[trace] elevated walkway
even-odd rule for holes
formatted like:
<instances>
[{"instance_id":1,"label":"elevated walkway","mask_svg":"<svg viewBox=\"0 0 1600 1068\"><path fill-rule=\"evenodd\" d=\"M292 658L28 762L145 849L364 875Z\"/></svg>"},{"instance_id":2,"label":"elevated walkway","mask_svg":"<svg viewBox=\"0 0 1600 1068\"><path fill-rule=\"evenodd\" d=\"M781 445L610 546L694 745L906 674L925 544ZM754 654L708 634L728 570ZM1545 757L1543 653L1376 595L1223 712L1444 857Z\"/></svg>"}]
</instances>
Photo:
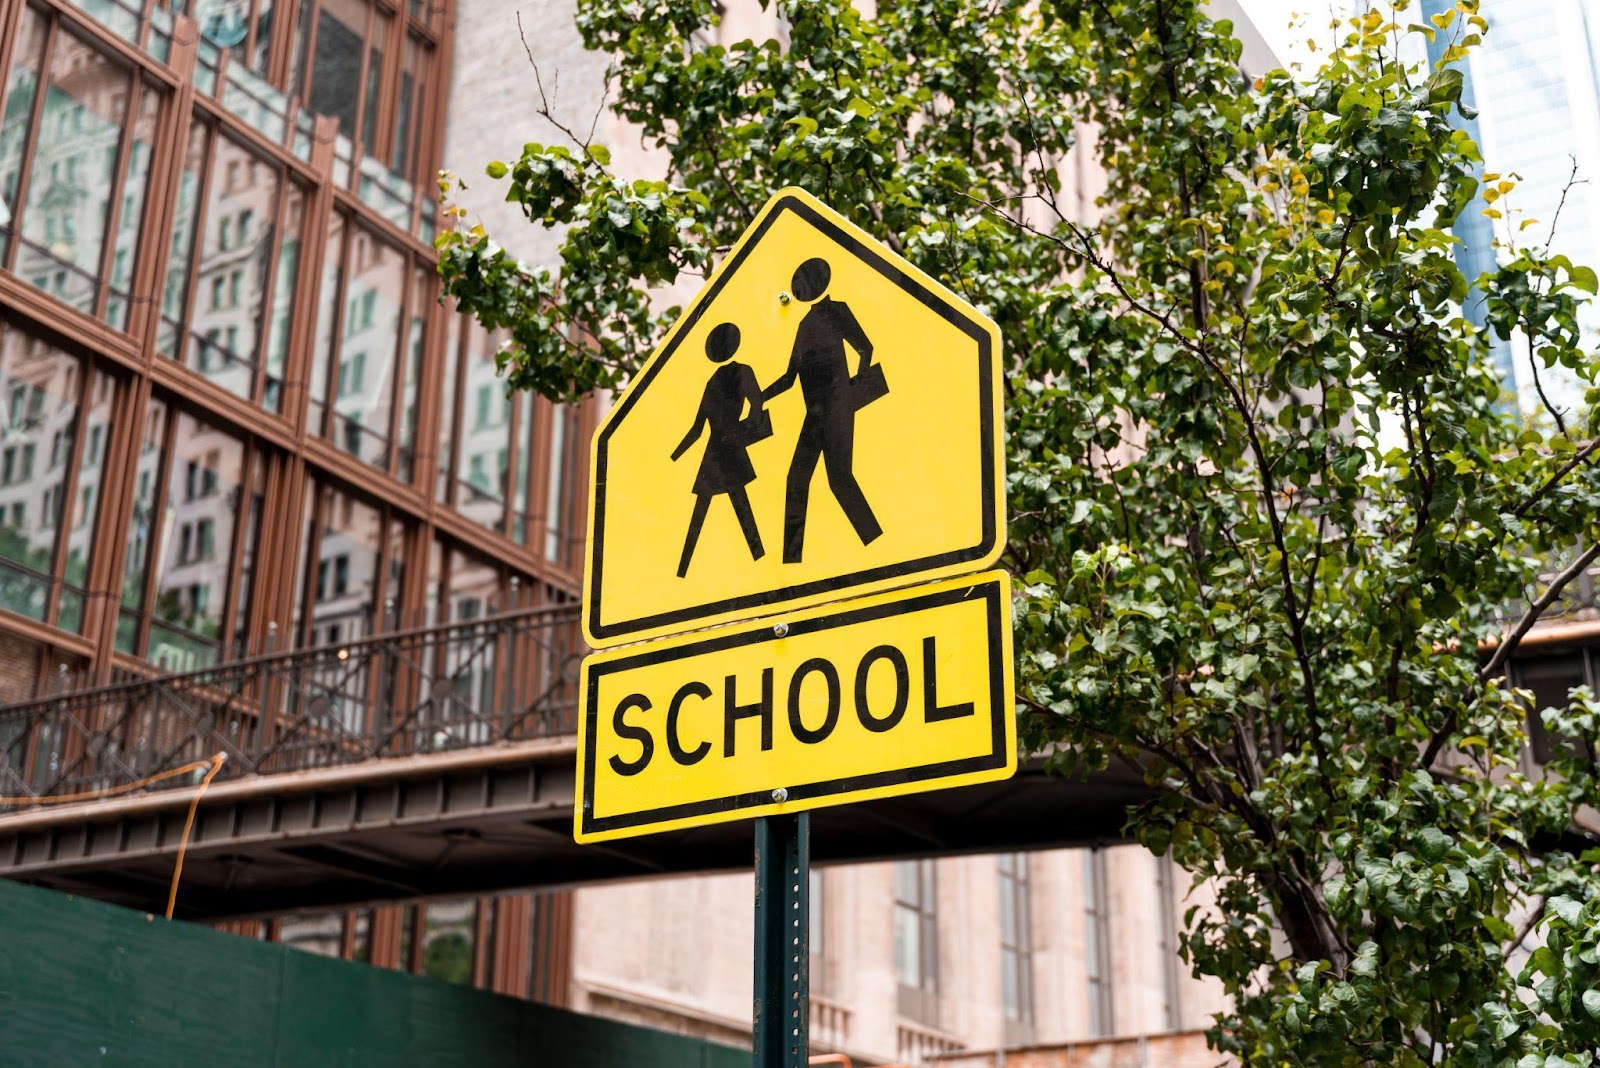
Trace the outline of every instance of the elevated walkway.
<instances>
[{"instance_id":1,"label":"elevated walkway","mask_svg":"<svg viewBox=\"0 0 1600 1068\"><path fill-rule=\"evenodd\" d=\"M221 752L229 759L195 804L199 770L123 794L63 804L15 804L0 810L0 876L149 911L162 912L190 806L196 818L186 846L177 915L193 919L243 918L292 910L749 867L753 836L748 822L701 828L582 848L571 839L575 754L575 697L579 657L576 606L559 606L260 657L187 674L134 678L0 710L0 795L41 800L128 787ZM1151 796L1138 775L1118 768L1078 782L1051 776L1035 761L1008 782L822 810L813 817L813 856L819 863L1102 843L1119 840L1129 807Z\"/></svg>"}]
</instances>

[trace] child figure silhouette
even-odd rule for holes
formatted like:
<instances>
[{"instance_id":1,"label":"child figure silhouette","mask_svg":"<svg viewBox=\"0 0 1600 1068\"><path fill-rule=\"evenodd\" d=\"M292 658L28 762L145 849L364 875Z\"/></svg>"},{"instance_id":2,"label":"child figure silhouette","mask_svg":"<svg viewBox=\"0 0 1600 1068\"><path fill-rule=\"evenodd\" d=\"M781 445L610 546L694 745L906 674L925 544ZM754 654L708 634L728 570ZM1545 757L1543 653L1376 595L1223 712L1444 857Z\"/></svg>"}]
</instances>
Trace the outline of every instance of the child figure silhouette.
<instances>
[{"instance_id":1,"label":"child figure silhouette","mask_svg":"<svg viewBox=\"0 0 1600 1068\"><path fill-rule=\"evenodd\" d=\"M670 457L675 461L705 432L708 436L693 489L696 499L677 573L685 578L693 552L713 497L727 494L754 561L765 555L745 488L756 476L747 452L750 445L771 435L770 417L763 408L762 393L751 366L729 361L740 345L740 332L734 323L723 323L710 330L704 350L711 362L721 364L709 379L693 425Z\"/></svg>"}]
</instances>

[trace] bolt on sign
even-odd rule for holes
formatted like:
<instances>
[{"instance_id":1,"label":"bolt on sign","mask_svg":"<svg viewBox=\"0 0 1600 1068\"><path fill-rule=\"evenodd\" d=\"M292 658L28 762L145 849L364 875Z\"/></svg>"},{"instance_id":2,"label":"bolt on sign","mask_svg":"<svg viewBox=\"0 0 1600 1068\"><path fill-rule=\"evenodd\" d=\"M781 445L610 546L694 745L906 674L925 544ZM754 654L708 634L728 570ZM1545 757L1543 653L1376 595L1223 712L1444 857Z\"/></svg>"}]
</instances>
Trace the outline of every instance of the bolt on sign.
<instances>
[{"instance_id":1,"label":"bolt on sign","mask_svg":"<svg viewBox=\"0 0 1600 1068\"><path fill-rule=\"evenodd\" d=\"M1008 577L991 571L1005 541L998 329L988 317L808 194L787 188L769 201L627 388L598 430L593 451L584 630L596 652L585 661L580 692L578 841L594 841L1006 778L1016 765Z\"/></svg>"}]
</instances>

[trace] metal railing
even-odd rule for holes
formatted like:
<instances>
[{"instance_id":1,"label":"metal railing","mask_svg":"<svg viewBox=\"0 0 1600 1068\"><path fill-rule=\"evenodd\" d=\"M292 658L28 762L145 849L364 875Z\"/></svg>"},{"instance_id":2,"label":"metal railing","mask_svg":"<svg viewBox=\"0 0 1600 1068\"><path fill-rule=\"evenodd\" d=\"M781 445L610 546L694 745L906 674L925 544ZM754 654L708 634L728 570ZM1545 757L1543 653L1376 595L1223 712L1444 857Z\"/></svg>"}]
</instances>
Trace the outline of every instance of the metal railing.
<instances>
[{"instance_id":1,"label":"metal railing","mask_svg":"<svg viewBox=\"0 0 1600 1068\"><path fill-rule=\"evenodd\" d=\"M575 732L578 666L583 652L576 603L516 610L469 621L385 633L342 643L260 655L191 672L127 678L105 686L57 694L0 709L0 796L36 798L122 787L221 752L228 756L219 778L283 773ZM167 779L153 788L189 785L188 776Z\"/></svg>"}]
</instances>

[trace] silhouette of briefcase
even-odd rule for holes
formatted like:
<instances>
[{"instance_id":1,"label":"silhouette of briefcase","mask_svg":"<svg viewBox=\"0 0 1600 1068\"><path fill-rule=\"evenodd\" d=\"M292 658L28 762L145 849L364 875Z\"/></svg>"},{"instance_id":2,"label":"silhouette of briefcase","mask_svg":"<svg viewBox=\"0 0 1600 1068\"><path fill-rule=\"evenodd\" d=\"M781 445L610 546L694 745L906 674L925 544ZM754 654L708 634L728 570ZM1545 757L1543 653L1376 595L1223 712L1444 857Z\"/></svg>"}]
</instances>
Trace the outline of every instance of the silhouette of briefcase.
<instances>
[{"instance_id":1,"label":"silhouette of briefcase","mask_svg":"<svg viewBox=\"0 0 1600 1068\"><path fill-rule=\"evenodd\" d=\"M860 370L851 380L851 390L854 409L859 409L886 395L889 391L882 364L874 363Z\"/></svg>"}]
</instances>

